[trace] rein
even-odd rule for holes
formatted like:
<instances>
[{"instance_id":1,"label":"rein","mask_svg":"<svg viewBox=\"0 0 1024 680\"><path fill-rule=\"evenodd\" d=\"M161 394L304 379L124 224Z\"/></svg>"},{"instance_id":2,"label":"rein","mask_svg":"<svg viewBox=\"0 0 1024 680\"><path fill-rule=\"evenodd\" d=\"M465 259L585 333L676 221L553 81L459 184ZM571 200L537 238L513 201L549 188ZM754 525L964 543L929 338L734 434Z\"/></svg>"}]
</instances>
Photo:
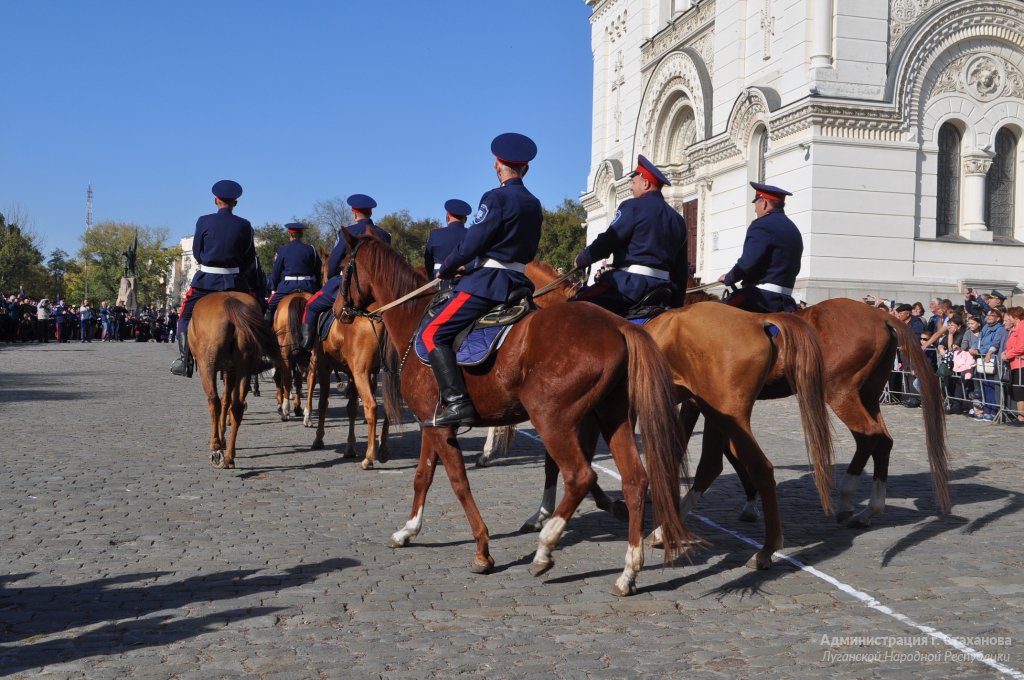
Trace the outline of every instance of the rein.
<instances>
[{"instance_id":1,"label":"rein","mask_svg":"<svg viewBox=\"0 0 1024 680\"><path fill-rule=\"evenodd\" d=\"M719 281L712 282L691 288L686 289L685 293L701 292L712 288L719 287L725 287L725 284Z\"/></svg>"},{"instance_id":2,"label":"rein","mask_svg":"<svg viewBox=\"0 0 1024 680\"><path fill-rule=\"evenodd\" d=\"M534 299L549 292L576 273L581 270L579 267L575 267L543 287L532 295Z\"/></svg>"}]
</instances>

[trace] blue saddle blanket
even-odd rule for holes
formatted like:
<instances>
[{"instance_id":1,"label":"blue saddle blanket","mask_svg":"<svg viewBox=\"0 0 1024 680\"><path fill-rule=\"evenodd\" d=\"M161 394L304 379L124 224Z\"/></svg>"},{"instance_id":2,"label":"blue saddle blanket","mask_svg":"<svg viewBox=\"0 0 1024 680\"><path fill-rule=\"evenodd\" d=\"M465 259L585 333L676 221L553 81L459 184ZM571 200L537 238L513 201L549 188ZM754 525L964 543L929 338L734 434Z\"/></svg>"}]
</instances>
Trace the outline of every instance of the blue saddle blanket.
<instances>
[{"instance_id":1,"label":"blue saddle blanket","mask_svg":"<svg viewBox=\"0 0 1024 680\"><path fill-rule=\"evenodd\" d=\"M325 341L327 338L336 319L332 309L325 312L319 317L319 337L321 341Z\"/></svg>"},{"instance_id":2,"label":"blue saddle blanket","mask_svg":"<svg viewBox=\"0 0 1024 680\"><path fill-rule=\"evenodd\" d=\"M641 326L645 325L655 317L646 317L644 318L629 319L629 322L634 324L641 325Z\"/></svg>"},{"instance_id":3,"label":"blue saddle blanket","mask_svg":"<svg viewBox=\"0 0 1024 680\"><path fill-rule=\"evenodd\" d=\"M484 361L500 346L511 329L513 325L491 326L476 328L469 332L456 350L456 360L458 365L469 366L478 365ZM418 332L415 343L416 353L421 362L428 363L428 352Z\"/></svg>"}]
</instances>

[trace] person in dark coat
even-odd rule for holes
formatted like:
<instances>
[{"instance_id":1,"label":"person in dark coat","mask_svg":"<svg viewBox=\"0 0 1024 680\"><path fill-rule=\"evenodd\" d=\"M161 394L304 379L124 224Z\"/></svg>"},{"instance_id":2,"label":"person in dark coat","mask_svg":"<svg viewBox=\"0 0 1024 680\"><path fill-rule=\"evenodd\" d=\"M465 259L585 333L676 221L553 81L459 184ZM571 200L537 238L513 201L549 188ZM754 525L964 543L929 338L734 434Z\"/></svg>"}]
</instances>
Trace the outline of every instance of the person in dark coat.
<instances>
[{"instance_id":1,"label":"person in dark coat","mask_svg":"<svg viewBox=\"0 0 1024 680\"><path fill-rule=\"evenodd\" d=\"M450 199L444 204L447 222L446 226L431 231L426 243L424 253L424 264L428 277L436 277L444 260L461 242L466 233L466 224L467 216L472 212L472 208L467 202L457 199ZM450 287L450 281L441 286Z\"/></svg>"},{"instance_id":2,"label":"person in dark coat","mask_svg":"<svg viewBox=\"0 0 1024 680\"><path fill-rule=\"evenodd\" d=\"M749 311L763 313L797 310L797 304L793 297L793 288L800 269L803 246L801 232L784 212L785 197L793 194L778 187L751 182L755 194L754 203L756 217L748 227L741 256L734 267L720 277L719 281L730 287L742 281L741 289L724 300L727 304Z\"/></svg>"},{"instance_id":3,"label":"person in dark coat","mask_svg":"<svg viewBox=\"0 0 1024 680\"><path fill-rule=\"evenodd\" d=\"M339 292L341 283L340 265L347 251L347 243L342 235L342 229L357 238L374 234L386 243L391 244L391 234L376 226L372 220L372 210L378 205L373 198L364 194L353 194L345 200L351 208L355 223L339 230L336 243L328 259L327 280L319 291L307 301L304 313L301 335L300 348L306 351L311 350L315 339L317 320L320 314L332 308Z\"/></svg>"},{"instance_id":4,"label":"person in dark coat","mask_svg":"<svg viewBox=\"0 0 1024 680\"><path fill-rule=\"evenodd\" d=\"M622 316L653 289L672 283L675 289L673 304L681 305L688 279L687 230L684 218L666 202L662 194L662 187L672 185L659 169L643 155L639 155L637 168L631 175L633 197L620 205L609 227L575 257L575 266L583 268L612 255L612 267L598 276L593 285L585 287L572 299L591 302Z\"/></svg>"},{"instance_id":5,"label":"person in dark coat","mask_svg":"<svg viewBox=\"0 0 1024 680\"><path fill-rule=\"evenodd\" d=\"M189 354L187 332L193 309L197 301L210 293L218 291L244 291L254 295L262 286L256 279L258 271L253 229L249 221L232 213L242 193L242 186L233 180L220 180L211 187L217 212L199 217L197 221L193 242L193 256L199 267L185 296L178 321L177 336L180 355L170 367L172 374L184 376L189 375L191 359Z\"/></svg>"},{"instance_id":6,"label":"person in dark coat","mask_svg":"<svg viewBox=\"0 0 1024 680\"><path fill-rule=\"evenodd\" d=\"M539 245L543 215L541 204L525 187L522 181L538 151L536 145L529 137L516 133L504 133L493 140L491 150L497 159L493 166L502 185L483 194L473 223L455 249L441 263L437 277L447 280L465 271L453 286L455 294L422 330L419 339L427 349L429 362L438 384L442 411L430 424L437 427L474 423L478 416L467 391L462 371L458 365L452 345L457 334L476 319L507 299L512 290L523 287L533 290L533 285L525 274L525 267L536 255Z\"/></svg>"},{"instance_id":7,"label":"person in dark coat","mask_svg":"<svg viewBox=\"0 0 1024 680\"><path fill-rule=\"evenodd\" d=\"M322 266L320 257L313 246L302 242L305 225L300 223L290 223L285 225L289 238L289 242L277 249L271 274L269 278L269 287L273 292L269 298L265 317L268 323L272 323L279 303L282 297L293 292L315 292L321 287Z\"/></svg>"}]
</instances>

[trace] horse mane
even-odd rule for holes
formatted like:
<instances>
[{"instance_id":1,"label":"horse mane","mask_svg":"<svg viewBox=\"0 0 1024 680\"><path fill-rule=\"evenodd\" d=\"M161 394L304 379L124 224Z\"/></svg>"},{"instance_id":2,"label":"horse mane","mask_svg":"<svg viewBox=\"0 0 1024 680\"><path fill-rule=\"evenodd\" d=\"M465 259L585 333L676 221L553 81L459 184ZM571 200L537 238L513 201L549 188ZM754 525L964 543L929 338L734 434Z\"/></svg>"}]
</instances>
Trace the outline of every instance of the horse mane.
<instances>
[{"instance_id":1,"label":"horse mane","mask_svg":"<svg viewBox=\"0 0 1024 680\"><path fill-rule=\"evenodd\" d=\"M390 246L374 236L368 236L356 239L367 241L360 250L369 260L362 264L370 269L380 277L379 282L399 296L423 285L428 280L416 272L412 266L401 254Z\"/></svg>"}]
</instances>

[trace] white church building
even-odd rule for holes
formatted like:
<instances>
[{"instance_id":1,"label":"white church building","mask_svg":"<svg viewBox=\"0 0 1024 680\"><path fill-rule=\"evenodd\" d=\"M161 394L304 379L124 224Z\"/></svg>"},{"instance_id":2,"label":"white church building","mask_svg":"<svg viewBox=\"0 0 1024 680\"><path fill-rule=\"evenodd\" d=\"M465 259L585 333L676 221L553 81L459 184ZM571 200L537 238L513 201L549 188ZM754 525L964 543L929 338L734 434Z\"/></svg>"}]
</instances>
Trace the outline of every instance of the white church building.
<instances>
[{"instance_id":1,"label":"white church building","mask_svg":"<svg viewBox=\"0 0 1024 680\"><path fill-rule=\"evenodd\" d=\"M1024 4L1021 0L583 0L590 6L594 63L592 159L587 188L581 199L587 214L588 242L606 228L619 202L631 196L628 175L642 153L658 165L674 184L663 193L688 221L691 265L705 282L716 279L737 261L753 211L749 181L761 181L790 190L786 211L802 231L805 247L796 294L810 302L840 296L859 298L869 293L906 302L937 296L962 301L965 288L998 289L1024 301Z\"/></svg>"}]
</instances>

